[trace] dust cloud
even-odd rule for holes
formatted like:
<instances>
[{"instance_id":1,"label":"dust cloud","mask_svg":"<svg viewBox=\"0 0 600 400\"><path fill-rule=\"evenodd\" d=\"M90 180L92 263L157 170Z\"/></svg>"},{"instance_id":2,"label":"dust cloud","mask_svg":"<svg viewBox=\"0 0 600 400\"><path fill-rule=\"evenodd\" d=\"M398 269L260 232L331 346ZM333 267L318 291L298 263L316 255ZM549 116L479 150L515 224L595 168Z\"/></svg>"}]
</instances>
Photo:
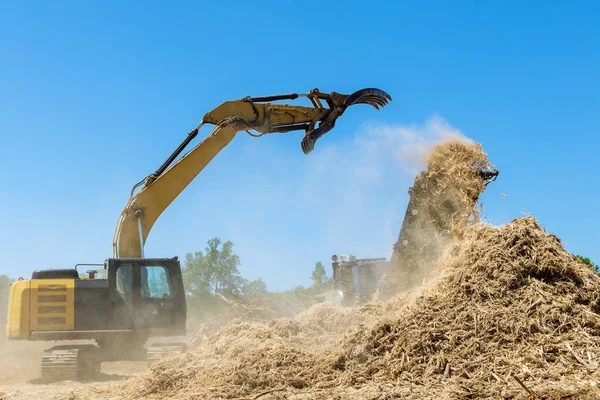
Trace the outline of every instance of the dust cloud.
<instances>
[{"instance_id":1,"label":"dust cloud","mask_svg":"<svg viewBox=\"0 0 600 400\"><path fill-rule=\"evenodd\" d=\"M401 291L417 287L435 276L437 261L463 233L470 218L477 215L477 202L486 187L486 180L480 174L494 170L480 144L464 140L450 139L436 145L427 156L427 168L416 176L410 191L411 198L407 208L400 234L394 246L394 251L389 268L384 279L383 294L388 298Z\"/></svg>"},{"instance_id":2,"label":"dust cloud","mask_svg":"<svg viewBox=\"0 0 600 400\"><path fill-rule=\"evenodd\" d=\"M438 115L421 124L403 125L371 124L360 129L350 142L329 145L325 139L319 151L314 153L303 174L306 178L301 184L297 193L315 216L321 226L323 245L319 246L319 259L327 261L332 254L351 253L360 258L385 257L389 260L392 255L392 246L396 241L404 218L408 200L408 189L413 186L415 176L427 168L427 157L438 143L449 141L470 144L473 142Z\"/></svg>"}]
</instances>

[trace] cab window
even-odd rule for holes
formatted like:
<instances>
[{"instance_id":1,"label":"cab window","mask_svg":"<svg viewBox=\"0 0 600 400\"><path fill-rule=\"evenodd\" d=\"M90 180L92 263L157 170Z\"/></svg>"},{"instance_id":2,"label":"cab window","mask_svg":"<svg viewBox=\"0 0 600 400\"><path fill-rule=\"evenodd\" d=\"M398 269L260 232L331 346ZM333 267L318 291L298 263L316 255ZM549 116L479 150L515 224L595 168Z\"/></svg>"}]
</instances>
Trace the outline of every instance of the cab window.
<instances>
[{"instance_id":1,"label":"cab window","mask_svg":"<svg viewBox=\"0 0 600 400\"><path fill-rule=\"evenodd\" d=\"M146 266L141 268L141 296L147 298L167 298L171 297L171 289L167 269L163 266Z\"/></svg>"}]
</instances>

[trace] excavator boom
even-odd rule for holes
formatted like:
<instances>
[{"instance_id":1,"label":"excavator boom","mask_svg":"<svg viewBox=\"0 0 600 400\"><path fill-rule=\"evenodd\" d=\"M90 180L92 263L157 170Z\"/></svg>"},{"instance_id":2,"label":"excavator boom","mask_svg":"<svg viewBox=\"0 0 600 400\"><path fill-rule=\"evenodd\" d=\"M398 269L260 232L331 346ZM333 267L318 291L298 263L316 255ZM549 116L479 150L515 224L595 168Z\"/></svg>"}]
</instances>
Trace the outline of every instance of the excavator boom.
<instances>
[{"instance_id":1,"label":"excavator boom","mask_svg":"<svg viewBox=\"0 0 600 400\"><path fill-rule=\"evenodd\" d=\"M309 154L314 148L316 141L335 126L335 122L349 106L357 104L366 104L378 109L387 105L391 98L388 94L381 90L373 88L366 88L347 96L336 92L322 93L317 88L306 94L292 94L261 97L248 97L238 100L226 102L204 115L201 123L191 131L182 143L167 159L156 172L146 177L133 188L131 197L121 214L118 221L113 242L113 253L115 258L144 258L143 247L149 233L159 216L212 160L215 156L233 140L239 131L246 131L251 135L257 137L267 134L303 130L305 134L301 142L301 148L305 154ZM206 124L211 124L215 126L208 136L180 159L175 161L197 135L201 127ZM274 101L298 99L302 97L309 99L313 107L270 103ZM134 191L141 186L139 191Z\"/></svg>"}]
</instances>

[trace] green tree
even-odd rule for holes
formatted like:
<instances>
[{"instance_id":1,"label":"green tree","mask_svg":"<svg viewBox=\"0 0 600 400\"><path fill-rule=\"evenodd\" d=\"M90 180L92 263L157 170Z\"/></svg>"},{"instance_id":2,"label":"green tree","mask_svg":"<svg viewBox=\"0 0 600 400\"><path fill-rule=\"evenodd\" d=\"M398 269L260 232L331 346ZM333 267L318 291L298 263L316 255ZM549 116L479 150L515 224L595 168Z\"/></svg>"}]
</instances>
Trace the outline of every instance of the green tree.
<instances>
[{"instance_id":1,"label":"green tree","mask_svg":"<svg viewBox=\"0 0 600 400\"><path fill-rule=\"evenodd\" d=\"M233 243L230 241L223 243L217 238L213 238L208 241L204 253L198 252L191 254L187 254L185 259L183 273L187 291L191 295L196 295L208 293L212 294L221 293L227 295L238 294L244 282L243 278L239 274L238 266L240 265L239 257L233 253Z\"/></svg>"},{"instance_id":2,"label":"green tree","mask_svg":"<svg viewBox=\"0 0 600 400\"><path fill-rule=\"evenodd\" d=\"M303 285L299 285L292 289L292 290L294 293L305 294L306 290L306 289Z\"/></svg>"},{"instance_id":3,"label":"green tree","mask_svg":"<svg viewBox=\"0 0 600 400\"><path fill-rule=\"evenodd\" d=\"M256 298L267 293L267 287L264 281L260 278L253 281L247 281L242 285L241 292L244 297L252 298Z\"/></svg>"},{"instance_id":4,"label":"green tree","mask_svg":"<svg viewBox=\"0 0 600 400\"><path fill-rule=\"evenodd\" d=\"M218 310L217 293L232 297L239 296L246 281L239 274L238 267L240 263L239 257L233 253L233 244L229 241L223 243L219 238L213 238L208 241L204 252L187 253L182 271L189 306L190 314L202 319Z\"/></svg>"},{"instance_id":5,"label":"green tree","mask_svg":"<svg viewBox=\"0 0 600 400\"><path fill-rule=\"evenodd\" d=\"M320 289L324 287L325 287L326 284L328 280L327 274L325 269L322 263L321 262L317 262L311 276L311 280L313 281L313 287Z\"/></svg>"}]
</instances>

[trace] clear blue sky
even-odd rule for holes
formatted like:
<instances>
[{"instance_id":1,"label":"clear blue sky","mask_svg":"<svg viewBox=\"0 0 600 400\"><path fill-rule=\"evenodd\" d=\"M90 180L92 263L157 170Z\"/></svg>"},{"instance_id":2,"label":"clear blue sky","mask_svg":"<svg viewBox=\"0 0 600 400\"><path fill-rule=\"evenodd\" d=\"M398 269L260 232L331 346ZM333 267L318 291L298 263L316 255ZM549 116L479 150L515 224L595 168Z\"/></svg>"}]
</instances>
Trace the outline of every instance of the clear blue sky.
<instances>
[{"instance_id":1,"label":"clear blue sky","mask_svg":"<svg viewBox=\"0 0 600 400\"><path fill-rule=\"evenodd\" d=\"M267 2L263 1L193 2L20 2L0 4L0 255L0 274L27 276L33 269L68 267L78 262L101 262L110 255L114 227L133 184L156 168L206 112L227 99L311 90L350 92L363 87L379 87L391 93L394 103L380 112L360 106L349 110L309 157L300 152L301 133L252 139L242 134L208 167L159 219L146 245L147 256L172 256L203 249L207 240L214 236L233 241L247 279L262 277L273 291L307 283L315 260L328 264L330 254L350 252L360 257L388 255L401 225L411 176L391 154L406 144L406 132L435 136L432 118L440 119L483 145L501 174L482 199L490 222L507 222L528 212L561 238L569 250L600 261L599 198L600 25L597 20L600 10L596 2L401 2Z\"/></svg>"}]
</instances>

